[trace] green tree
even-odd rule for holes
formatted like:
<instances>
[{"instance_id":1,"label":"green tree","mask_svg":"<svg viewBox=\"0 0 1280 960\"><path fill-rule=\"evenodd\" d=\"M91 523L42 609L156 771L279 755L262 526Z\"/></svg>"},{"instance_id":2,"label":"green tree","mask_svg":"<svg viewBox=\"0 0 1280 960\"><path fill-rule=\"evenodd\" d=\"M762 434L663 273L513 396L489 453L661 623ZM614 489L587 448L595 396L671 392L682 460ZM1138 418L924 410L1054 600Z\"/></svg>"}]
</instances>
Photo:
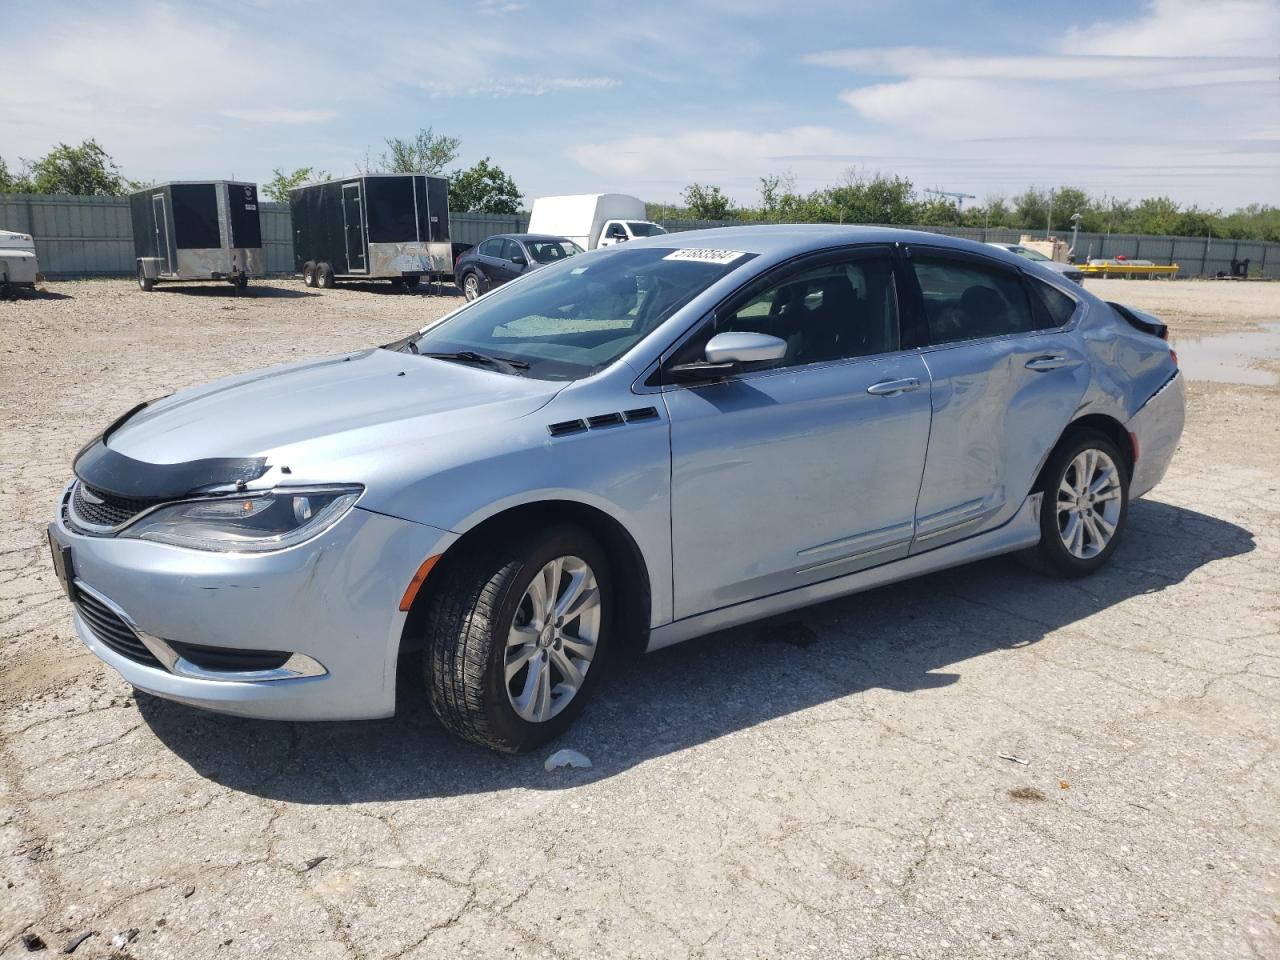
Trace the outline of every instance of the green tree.
<instances>
[{"instance_id":1,"label":"green tree","mask_svg":"<svg viewBox=\"0 0 1280 960\"><path fill-rule=\"evenodd\" d=\"M94 139L88 139L76 147L61 143L41 159L28 163L25 176L30 185L30 192L45 194L65 194L91 196L122 196L128 193L133 184L123 177L112 159Z\"/></svg>"},{"instance_id":2,"label":"green tree","mask_svg":"<svg viewBox=\"0 0 1280 960\"><path fill-rule=\"evenodd\" d=\"M917 206L914 217L914 222L921 225L936 226L954 226L961 225L964 221L960 208L952 198L939 196L934 196L921 201Z\"/></svg>"},{"instance_id":3,"label":"green tree","mask_svg":"<svg viewBox=\"0 0 1280 960\"><path fill-rule=\"evenodd\" d=\"M449 190L450 209L461 212L482 212L504 214L517 214L520 209L521 192L513 179L496 165L491 163L489 157L485 157L470 168L451 172Z\"/></svg>"},{"instance_id":4,"label":"green tree","mask_svg":"<svg viewBox=\"0 0 1280 960\"><path fill-rule=\"evenodd\" d=\"M32 185L25 172L11 173L3 157L0 157L0 194L9 193L28 193L33 192Z\"/></svg>"},{"instance_id":5,"label":"green tree","mask_svg":"<svg viewBox=\"0 0 1280 960\"><path fill-rule=\"evenodd\" d=\"M289 203L289 191L306 183L331 179L329 174L308 166L298 168L287 174L280 168L275 168L271 179L262 188L262 193L271 200L280 203Z\"/></svg>"},{"instance_id":6,"label":"green tree","mask_svg":"<svg viewBox=\"0 0 1280 960\"><path fill-rule=\"evenodd\" d=\"M731 210L731 200L723 194L719 186L712 185L704 186L694 183L684 188L683 195L690 214L694 219L707 220L719 220L726 219Z\"/></svg>"},{"instance_id":7,"label":"green tree","mask_svg":"<svg viewBox=\"0 0 1280 960\"><path fill-rule=\"evenodd\" d=\"M460 144L459 139L442 134L434 134L432 127L421 129L412 139L392 137L385 140L388 151L382 155L375 168L371 168L368 172L413 173L440 175L445 167L456 160ZM370 165L366 158L366 167Z\"/></svg>"}]
</instances>

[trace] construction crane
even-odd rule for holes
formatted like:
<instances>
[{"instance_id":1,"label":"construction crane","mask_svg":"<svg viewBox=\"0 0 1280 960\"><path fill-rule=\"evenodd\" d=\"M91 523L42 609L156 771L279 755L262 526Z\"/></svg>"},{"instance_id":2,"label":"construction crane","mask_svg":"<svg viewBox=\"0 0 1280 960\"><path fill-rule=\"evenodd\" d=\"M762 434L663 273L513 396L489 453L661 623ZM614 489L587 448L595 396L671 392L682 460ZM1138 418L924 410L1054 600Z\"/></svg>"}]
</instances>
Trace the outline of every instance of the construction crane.
<instances>
[{"instance_id":1,"label":"construction crane","mask_svg":"<svg viewBox=\"0 0 1280 960\"><path fill-rule=\"evenodd\" d=\"M955 200L958 208L962 208L964 199L976 199L975 195L959 192L946 191L939 189L925 189L925 193L949 198Z\"/></svg>"}]
</instances>

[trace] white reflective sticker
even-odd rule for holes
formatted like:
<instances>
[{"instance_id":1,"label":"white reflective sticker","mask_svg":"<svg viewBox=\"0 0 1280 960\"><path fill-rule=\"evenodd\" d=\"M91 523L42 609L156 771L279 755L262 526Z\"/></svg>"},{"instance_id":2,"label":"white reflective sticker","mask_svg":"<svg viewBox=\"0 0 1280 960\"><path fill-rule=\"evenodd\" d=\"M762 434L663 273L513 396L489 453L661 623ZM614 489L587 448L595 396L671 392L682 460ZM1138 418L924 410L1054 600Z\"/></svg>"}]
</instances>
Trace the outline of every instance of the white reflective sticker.
<instances>
[{"instance_id":1,"label":"white reflective sticker","mask_svg":"<svg viewBox=\"0 0 1280 960\"><path fill-rule=\"evenodd\" d=\"M693 261L724 265L731 263L746 255L745 252L717 249L691 248L685 248L675 251L663 258L664 260L685 261Z\"/></svg>"}]
</instances>

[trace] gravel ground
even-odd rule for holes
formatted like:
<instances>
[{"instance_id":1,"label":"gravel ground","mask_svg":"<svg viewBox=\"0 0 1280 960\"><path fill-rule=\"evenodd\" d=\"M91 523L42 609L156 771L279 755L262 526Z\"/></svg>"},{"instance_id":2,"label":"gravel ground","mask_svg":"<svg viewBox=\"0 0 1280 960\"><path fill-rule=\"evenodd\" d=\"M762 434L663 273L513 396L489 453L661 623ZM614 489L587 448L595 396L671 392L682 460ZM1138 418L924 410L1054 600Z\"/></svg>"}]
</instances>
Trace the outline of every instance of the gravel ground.
<instances>
[{"instance_id":1,"label":"gravel ground","mask_svg":"<svg viewBox=\"0 0 1280 960\"><path fill-rule=\"evenodd\" d=\"M1280 416L1280 388L1193 381L1184 444L1164 485L1133 506L1129 534L1107 570L1081 583L1044 580L1004 558L807 609L780 624L731 631L647 656L617 677L561 744L591 756L593 770L544 772L546 754L502 758L451 740L432 721L409 683L395 720L339 724L271 724L217 717L137 694L79 645L50 569L41 531L79 445L132 403L237 370L394 339L459 301L365 290L307 291L297 282L262 284L244 298L216 286L140 293L123 280L53 284L45 297L0 305L0 508L0 957L25 955L22 934L40 935L52 951L88 932L77 957L783 957L1280 957ZM1091 289L1162 313L1191 350L1205 333L1250 330L1280 318L1280 284L1091 282ZM118 952L111 939L138 930Z\"/></svg>"}]
</instances>

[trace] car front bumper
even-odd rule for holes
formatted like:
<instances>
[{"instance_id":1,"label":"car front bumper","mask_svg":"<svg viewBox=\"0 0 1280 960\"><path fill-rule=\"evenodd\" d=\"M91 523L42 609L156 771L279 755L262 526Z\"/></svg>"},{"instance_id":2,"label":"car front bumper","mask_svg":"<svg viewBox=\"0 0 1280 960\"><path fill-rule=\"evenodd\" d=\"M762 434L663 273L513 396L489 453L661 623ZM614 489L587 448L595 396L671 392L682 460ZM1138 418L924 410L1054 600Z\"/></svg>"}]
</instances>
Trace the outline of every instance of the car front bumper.
<instances>
[{"instance_id":1,"label":"car front bumper","mask_svg":"<svg viewBox=\"0 0 1280 960\"><path fill-rule=\"evenodd\" d=\"M238 650L285 651L296 655L280 670L199 670L189 663L142 662L122 650L83 602L75 608L75 628L87 647L134 686L157 696L215 711L256 718L290 720L340 720L384 717L394 714L396 665L406 614L398 609L406 588L424 559L447 549L457 536L444 530L355 508L313 540L283 551L256 555L216 553L133 539L83 536L65 525L63 510L69 492L65 493L53 526L60 541L70 546L73 581L93 599L104 602L145 645L159 650L168 642Z\"/></svg>"}]
</instances>

